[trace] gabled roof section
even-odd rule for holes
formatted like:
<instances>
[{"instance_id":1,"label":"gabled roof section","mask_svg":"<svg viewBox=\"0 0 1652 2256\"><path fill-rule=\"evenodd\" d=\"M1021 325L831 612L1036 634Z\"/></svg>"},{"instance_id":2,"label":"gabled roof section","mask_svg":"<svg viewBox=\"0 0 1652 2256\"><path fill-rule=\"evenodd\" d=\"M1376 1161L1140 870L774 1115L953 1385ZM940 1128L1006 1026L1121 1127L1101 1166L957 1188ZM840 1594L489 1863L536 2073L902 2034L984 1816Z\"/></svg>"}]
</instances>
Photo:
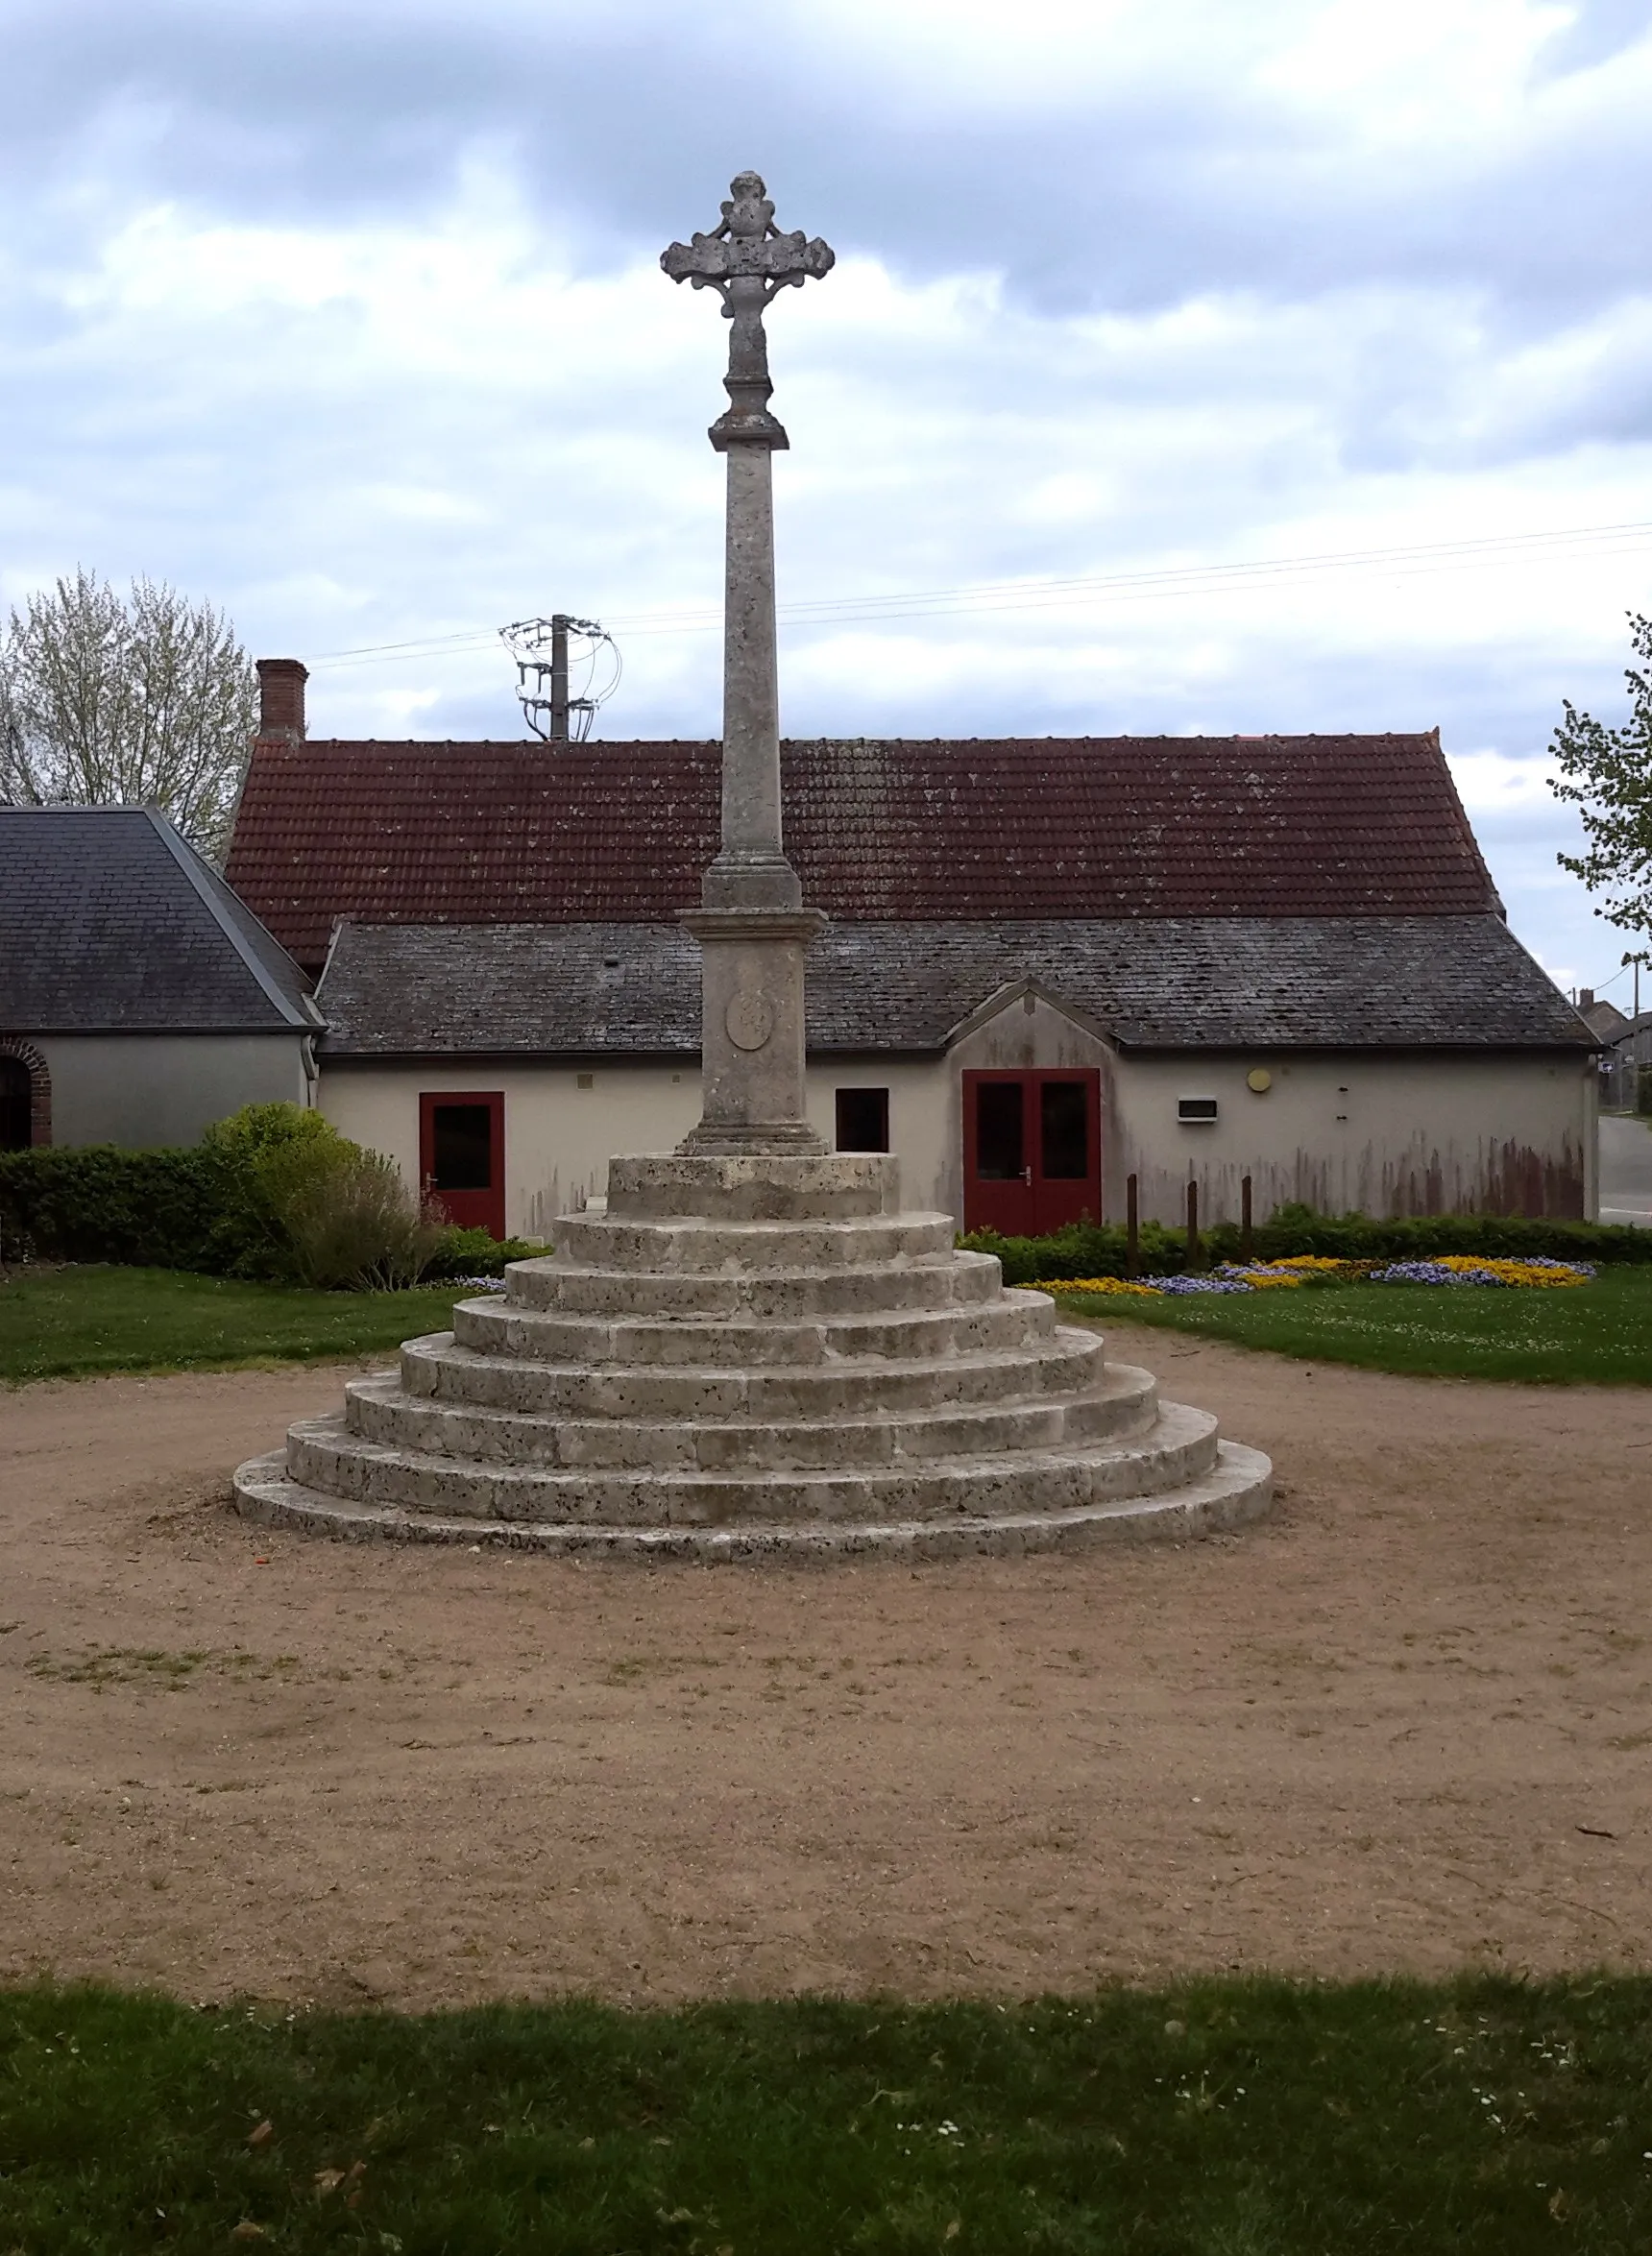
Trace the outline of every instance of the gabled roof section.
<instances>
[{"instance_id":1,"label":"gabled roof section","mask_svg":"<svg viewBox=\"0 0 1652 2256\"><path fill-rule=\"evenodd\" d=\"M171 1031L253 1032L318 1029L321 1022L304 975L220 878L156 810L146 808L21 809L0 807L0 1029L14 1032Z\"/></svg>"},{"instance_id":2,"label":"gabled roof section","mask_svg":"<svg viewBox=\"0 0 1652 2256\"><path fill-rule=\"evenodd\" d=\"M873 920L1479 914L1500 910L1434 733L1386 736L937 740L803 740L782 745L788 846L808 900L838 919ZM227 873L232 886L303 964L320 966L335 921L408 922L667 921L698 899L700 875L717 847L719 748L715 742L405 742L259 740L242 795Z\"/></svg>"},{"instance_id":3,"label":"gabled roof section","mask_svg":"<svg viewBox=\"0 0 1652 2256\"><path fill-rule=\"evenodd\" d=\"M809 950L806 1035L813 1053L935 1053L949 1046L985 1007L1003 1009L1031 987L1127 1049L1527 1049L1589 1051L1591 1032L1497 915L1456 917L1120 919L1006 922L834 922ZM676 925L583 923L341 927L319 993L329 1026L322 1046L325 1057L697 1055L700 1036L699 951Z\"/></svg>"}]
</instances>

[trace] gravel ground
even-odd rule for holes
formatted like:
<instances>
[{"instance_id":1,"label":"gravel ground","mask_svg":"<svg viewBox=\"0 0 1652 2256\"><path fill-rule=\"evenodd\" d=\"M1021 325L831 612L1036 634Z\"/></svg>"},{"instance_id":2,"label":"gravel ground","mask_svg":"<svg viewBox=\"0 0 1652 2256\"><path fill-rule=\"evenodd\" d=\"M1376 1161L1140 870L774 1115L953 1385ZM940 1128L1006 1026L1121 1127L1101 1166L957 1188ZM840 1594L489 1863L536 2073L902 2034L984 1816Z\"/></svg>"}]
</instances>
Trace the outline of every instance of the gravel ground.
<instances>
[{"instance_id":1,"label":"gravel ground","mask_svg":"<svg viewBox=\"0 0 1652 2256\"><path fill-rule=\"evenodd\" d=\"M486 1554L342 1547L251 1529L225 1509L229 1468L338 1398L341 1368L51 1384L0 1395L0 1976L101 1977L212 2000L234 1994L424 2006L578 1989L631 2001L792 1990L1021 1993L1227 1967L1320 1973L1652 1965L1648 1789L1652 1728L1652 1395L1416 1380L1296 1362L1118 1324L1113 1349L1275 1456L1282 1496L1272 1519L1236 1539L1065 1562L779 1570L597 1567Z\"/></svg>"}]
</instances>

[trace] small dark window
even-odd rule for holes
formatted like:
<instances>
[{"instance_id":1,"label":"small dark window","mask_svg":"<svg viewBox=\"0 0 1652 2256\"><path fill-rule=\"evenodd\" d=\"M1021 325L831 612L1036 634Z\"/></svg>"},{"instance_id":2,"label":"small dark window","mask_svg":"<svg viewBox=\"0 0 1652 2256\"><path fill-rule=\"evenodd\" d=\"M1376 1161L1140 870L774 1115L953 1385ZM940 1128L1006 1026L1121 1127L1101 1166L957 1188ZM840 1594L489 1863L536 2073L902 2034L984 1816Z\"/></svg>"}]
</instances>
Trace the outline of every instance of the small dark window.
<instances>
[{"instance_id":1,"label":"small dark window","mask_svg":"<svg viewBox=\"0 0 1652 2256\"><path fill-rule=\"evenodd\" d=\"M488 1105L457 1104L432 1107L433 1187L437 1192L485 1190L492 1188L492 1110Z\"/></svg>"},{"instance_id":2,"label":"small dark window","mask_svg":"<svg viewBox=\"0 0 1652 2256\"><path fill-rule=\"evenodd\" d=\"M865 1088L839 1088L836 1093L836 1147L838 1152L886 1153L890 1150L888 1089L869 1087Z\"/></svg>"},{"instance_id":3,"label":"small dark window","mask_svg":"<svg viewBox=\"0 0 1652 2256\"><path fill-rule=\"evenodd\" d=\"M1182 1097L1178 1102L1178 1120L1186 1123L1216 1123L1219 1112L1218 1100L1212 1097Z\"/></svg>"},{"instance_id":4,"label":"small dark window","mask_svg":"<svg viewBox=\"0 0 1652 2256\"><path fill-rule=\"evenodd\" d=\"M21 1059L0 1055L0 1150L24 1150L30 1148L32 1140L32 1083L29 1069Z\"/></svg>"},{"instance_id":5,"label":"small dark window","mask_svg":"<svg viewBox=\"0 0 1652 2256\"><path fill-rule=\"evenodd\" d=\"M1084 1083L1046 1080L1040 1084L1041 1121L1041 1170L1046 1180L1084 1180L1089 1173L1089 1132L1087 1092Z\"/></svg>"},{"instance_id":6,"label":"small dark window","mask_svg":"<svg viewBox=\"0 0 1652 2256\"><path fill-rule=\"evenodd\" d=\"M983 1181L1012 1180L1025 1175L1022 1089L1021 1083L983 1081L976 1084L977 1110L976 1175Z\"/></svg>"}]
</instances>

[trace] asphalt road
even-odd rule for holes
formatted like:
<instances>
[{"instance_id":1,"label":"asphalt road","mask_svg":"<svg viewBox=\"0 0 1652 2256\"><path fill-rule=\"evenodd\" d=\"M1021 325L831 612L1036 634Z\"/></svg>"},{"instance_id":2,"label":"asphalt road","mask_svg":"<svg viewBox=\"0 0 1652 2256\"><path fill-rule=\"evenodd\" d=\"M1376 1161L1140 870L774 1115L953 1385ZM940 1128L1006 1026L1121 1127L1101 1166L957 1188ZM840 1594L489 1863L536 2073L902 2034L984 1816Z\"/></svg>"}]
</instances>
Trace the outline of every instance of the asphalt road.
<instances>
[{"instance_id":1,"label":"asphalt road","mask_svg":"<svg viewBox=\"0 0 1652 2256\"><path fill-rule=\"evenodd\" d=\"M1638 1117L1603 1117L1599 1123L1600 1219L1604 1222L1652 1226L1652 1125Z\"/></svg>"}]
</instances>

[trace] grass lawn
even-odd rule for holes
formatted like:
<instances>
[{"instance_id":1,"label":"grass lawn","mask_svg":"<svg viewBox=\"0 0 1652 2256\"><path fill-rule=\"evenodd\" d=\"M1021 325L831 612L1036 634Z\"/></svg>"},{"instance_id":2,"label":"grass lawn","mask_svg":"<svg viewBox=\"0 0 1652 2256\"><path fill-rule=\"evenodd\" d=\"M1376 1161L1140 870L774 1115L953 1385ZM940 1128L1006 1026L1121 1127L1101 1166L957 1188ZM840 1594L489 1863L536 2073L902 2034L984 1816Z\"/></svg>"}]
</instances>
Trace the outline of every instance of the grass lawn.
<instances>
[{"instance_id":1,"label":"grass lawn","mask_svg":"<svg viewBox=\"0 0 1652 2256\"><path fill-rule=\"evenodd\" d=\"M1577 1288L1538 1290L1361 1285L1191 1298L1061 1296L1061 1306L1070 1314L1114 1322L1136 1322L1229 1340L1250 1347L1400 1372L1565 1383L1652 1384L1652 1266L1606 1267L1592 1283Z\"/></svg>"},{"instance_id":2,"label":"grass lawn","mask_svg":"<svg viewBox=\"0 0 1652 2256\"><path fill-rule=\"evenodd\" d=\"M0 1283L0 1382L116 1371L147 1371L345 1356L391 1348L409 1336L446 1327L457 1289L450 1286L381 1295L328 1293L215 1278L183 1272L89 1265L14 1274Z\"/></svg>"},{"instance_id":3,"label":"grass lawn","mask_svg":"<svg viewBox=\"0 0 1652 2256\"><path fill-rule=\"evenodd\" d=\"M1468 1977L1448 1985L1207 1983L1024 2006L796 2001L636 2015L588 2004L490 2008L428 2019L212 2010L85 1989L0 1994L0 2246L56 2252L346 2248L409 2256L609 2256L659 2250L692 2256L839 2256L842 2251L1133 2256L1638 2256L1652 2240L1652 1979L1542 1984Z\"/></svg>"}]
</instances>

